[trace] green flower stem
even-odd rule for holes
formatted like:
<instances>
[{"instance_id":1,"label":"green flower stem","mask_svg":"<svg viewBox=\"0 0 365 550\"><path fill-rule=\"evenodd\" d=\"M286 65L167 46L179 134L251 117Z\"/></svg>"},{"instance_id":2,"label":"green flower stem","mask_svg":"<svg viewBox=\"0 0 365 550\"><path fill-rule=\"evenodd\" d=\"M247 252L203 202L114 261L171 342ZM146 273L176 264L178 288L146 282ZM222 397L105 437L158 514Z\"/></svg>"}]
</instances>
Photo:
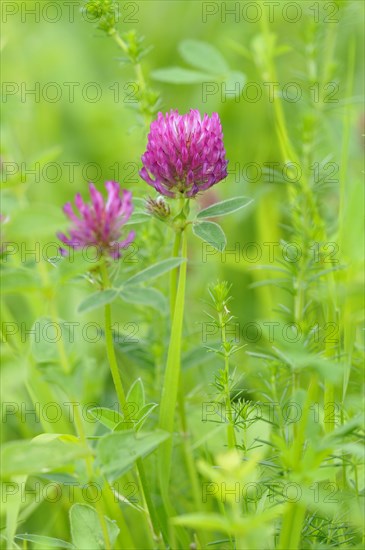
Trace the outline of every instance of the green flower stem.
<instances>
[{"instance_id":1,"label":"green flower stem","mask_svg":"<svg viewBox=\"0 0 365 550\"><path fill-rule=\"evenodd\" d=\"M105 338L107 351L107 355L115 389L117 394L118 400L123 410L126 404L126 398L115 354L114 348L113 335L111 327L112 323L111 314L111 305L107 303L104 307L105 331ZM100 267L104 290L111 287L107 269L106 262L102 262Z\"/></svg>"},{"instance_id":2,"label":"green flower stem","mask_svg":"<svg viewBox=\"0 0 365 550\"><path fill-rule=\"evenodd\" d=\"M142 67L140 63L136 63L138 64L135 64L135 70L136 74L141 90L142 94L143 94L146 88L146 84L145 79L143 73Z\"/></svg>"},{"instance_id":3,"label":"green flower stem","mask_svg":"<svg viewBox=\"0 0 365 550\"><path fill-rule=\"evenodd\" d=\"M141 96L141 100L144 98L147 88L141 64L131 59L129 54L128 47L126 43L114 27L109 33L116 43L121 49L129 58L132 62L134 67L136 77L139 87ZM150 118L146 112L143 109L142 105L140 105L140 109L144 117L146 126L148 127L150 123Z\"/></svg>"},{"instance_id":4,"label":"green flower stem","mask_svg":"<svg viewBox=\"0 0 365 550\"><path fill-rule=\"evenodd\" d=\"M177 283L179 270L179 266L171 271L170 278L170 314L172 320L173 318L174 312L176 299ZM172 257L178 257L180 249L181 241L181 231L176 231L172 254Z\"/></svg>"},{"instance_id":5,"label":"green flower stem","mask_svg":"<svg viewBox=\"0 0 365 550\"><path fill-rule=\"evenodd\" d=\"M151 526L154 536L155 541L161 542L161 538L159 534L161 530L160 525L159 519L152 500L150 493L147 479L142 459L138 458L136 462L139 476L142 488L142 492L146 507L150 516ZM167 534L163 533L165 540L167 540Z\"/></svg>"},{"instance_id":6,"label":"green flower stem","mask_svg":"<svg viewBox=\"0 0 365 550\"><path fill-rule=\"evenodd\" d=\"M107 350L107 354L114 385L121 408L124 409L126 405L126 399L115 353L114 347L113 336L111 328L112 323L111 312L111 307L109 303L104 306L105 320L105 338ZM138 458L136 462L138 472L141 483L141 490L151 521L156 539L158 539L160 531L157 514L155 510L149 489L146 476L144 470L142 459ZM104 290L110 288L111 286L108 274L106 260L102 262L100 267L103 285Z\"/></svg>"},{"instance_id":7,"label":"green flower stem","mask_svg":"<svg viewBox=\"0 0 365 550\"><path fill-rule=\"evenodd\" d=\"M177 286L179 271L180 267L178 266L172 270L170 276L170 311L171 323L173 319L176 300ZM181 246L182 236L182 232L187 229L184 224L182 227L175 227L175 236L173 248L172 253L172 258L179 257ZM181 216L184 220L184 214L183 214L185 203L184 197L180 197L178 201L178 209L179 213L176 219ZM190 201L187 199L187 203Z\"/></svg>"},{"instance_id":8,"label":"green flower stem","mask_svg":"<svg viewBox=\"0 0 365 550\"><path fill-rule=\"evenodd\" d=\"M179 277L169 345L168 352L167 361L161 399L159 425L160 428L167 431L172 435L174 428L174 419L178 393L181 363L181 346L185 296L187 263L186 261L181 264L179 272ZM160 481L162 492L166 497L171 467L172 441L172 436L168 441L161 445L160 450L159 462L160 470ZM183 258L187 259L187 243L185 231L182 231L181 240L181 254Z\"/></svg>"},{"instance_id":9,"label":"green flower stem","mask_svg":"<svg viewBox=\"0 0 365 550\"><path fill-rule=\"evenodd\" d=\"M100 502L96 500L95 506L103 534L105 545L105 550L109 550L112 548L104 512ZM80 407L78 404L74 409L74 419L77 433L81 441L85 447L88 447L87 440L80 411ZM123 545L120 547L126 549L130 547L133 543L129 530L123 515L118 507L118 521L121 531L123 534ZM107 480L105 480L102 491L103 501L105 505L111 508L110 503L113 503L114 498ZM93 471L93 465L94 459L90 456L84 459L85 461L89 480L93 481L95 478Z\"/></svg>"},{"instance_id":10,"label":"green flower stem","mask_svg":"<svg viewBox=\"0 0 365 550\"><path fill-rule=\"evenodd\" d=\"M301 532L306 510L305 506L299 503L291 502L287 504L286 512L283 518L283 522L281 532L278 550L297 550L300 546Z\"/></svg>"},{"instance_id":11,"label":"green flower stem","mask_svg":"<svg viewBox=\"0 0 365 550\"><path fill-rule=\"evenodd\" d=\"M197 510L201 504L201 494L199 486L197 473L193 458L194 454L191 444L185 411L185 398L183 386L181 382L181 375L180 378L178 397L178 408L180 419L182 434L182 440L184 457L190 481L195 505Z\"/></svg>"},{"instance_id":12,"label":"green flower stem","mask_svg":"<svg viewBox=\"0 0 365 550\"><path fill-rule=\"evenodd\" d=\"M116 43L122 50L127 56L128 54L128 48L126 43L122 38L116 29L115 28L110 31L110 34Z\"/></svg>"},{"instance_id":13,"label":"green flower stem","mask_svg":"<svg viewBox=\"0 0 365 550\"><path fill-rule=\"evenodd\" d=\"M300 546L301 533L307 507L299 502L288 502L283 515L282 524L278 550L297 550ZM303 449L305 442L307 426L310 408L317 396L318 380L317 375L313 374L310 381L305 402L303 406L303 413L299 423L296 435L292 445L291 467L294 473L302 475L302 461Z\"/></svg>"},{"instance_id":14,"label":"green flower stem","mask_svg":"<svg viewBox=\"0 0 365 550\"><path fill-rule=\"evenodd\" d=\"M103 489L103 499L107 508L108 513L108 517L110 517L117 520L118 525L120 528L120 532L118 536L117 543L119 544L118 548L128 550L126 549L134 548L134 542L131 535L129 527L124 517L123 513L121 509L116 501L115 496L108 482L105 481Z\"/></svg>"},{"instance_id":15,"label":"green flower stem","mask_svg":"<svg viewBox=\"0 0 365 550\"><path fill-rule=\"evenodd\" d=\"M160 405L159 428L171 433L171 437L159 447L158 458L159 486L164 509L161 513L161 525L164 525L164 530L170 529L169 537L170 547L177 547L174 542L175 538L179 541L180 547L187 548L190 543L186 530L180 527L173 529L168 525L168 518L177 515L169 497L169 482L171 471L172 445L172 437L174 429L174 421L176 405L179 400L179 408L181 423L185 427L185 413L182 408L181 393L178 400L181 362L181 345L184 310L187 263L185 260L178 271L178 281L176 295L174 299L175 306L173 310L170 340ZM181 257L187 259L187 247L186 232L183 228L180 233L181 245ZM190 455L186 462L188 471L190 475L195 468L191 463L191 448L184 447L184 455L187 460L186 452ZM175 242L174 249L178 255L180 245ZM183 441L184 445L189 446L189 442ZM195 485L192 481L193 492Z\"/></svg>"},{"instance_id":16,"label":"green flower stem","mask_svg":"<svg viewBox=\"0 0 365 550\"><path fill-rule=\"evenodd\" d=\"M181 373L180 378L178 392L178 409L182 434L182 445L184 458L191 485L192 493L196 509L198 509L201 503L201 499L198 478L193 458L193 452L189 436L185 408L185 395L181 380ZM179 266L171 271L170 280L170 316L173 320L176 300L178 273L179 275ZM172 257L178 257L179 255L182 238L182 230L176 231L172 254ZM180 202L181 211L184 206L184 198ZM201 540L204 540L204 534L201 534Z\"/></svg>"}]
</instances>

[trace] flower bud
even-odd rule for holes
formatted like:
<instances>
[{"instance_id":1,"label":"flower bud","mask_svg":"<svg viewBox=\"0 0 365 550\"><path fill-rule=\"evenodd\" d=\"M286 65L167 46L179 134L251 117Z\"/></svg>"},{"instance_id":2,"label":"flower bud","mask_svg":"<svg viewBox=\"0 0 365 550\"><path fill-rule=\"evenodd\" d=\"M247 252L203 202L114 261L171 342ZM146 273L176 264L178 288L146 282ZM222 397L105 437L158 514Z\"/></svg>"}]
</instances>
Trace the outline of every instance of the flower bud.
<instances>
[{"instance_id":1,"label":"flower bud","mask_svg":"<svg viewBox=\"0 0 365 550\"><path fill-rule=\"evenodd\" d=\"M169 218L171 213L169 205L165 201L161 195L157 199L153 199L149 197L146 202L146 208L149 214L159 219L164 221Z\"/></svg>"}]
</instances>

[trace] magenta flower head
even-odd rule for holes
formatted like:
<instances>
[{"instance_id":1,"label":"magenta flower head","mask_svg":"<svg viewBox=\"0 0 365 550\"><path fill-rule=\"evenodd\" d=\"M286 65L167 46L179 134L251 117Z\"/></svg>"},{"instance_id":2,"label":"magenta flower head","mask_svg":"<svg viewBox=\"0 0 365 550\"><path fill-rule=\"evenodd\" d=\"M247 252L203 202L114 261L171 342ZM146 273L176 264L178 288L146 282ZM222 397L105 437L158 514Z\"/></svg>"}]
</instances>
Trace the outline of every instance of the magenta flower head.
<instances>
[{"instance_id":1,"label":"magenta flower head","mask_svg":"<svg viewBox=\"0 0 365 550\"><path fill-rule=\"evenodd\" d=\"M190 110L189 114L179 115L177 110L171 111L165 115L158 113L158 119L152 122L148 139L147 150L142 157L143 167L140 172L141 178L163 195L173 197L179 196L192 197L216 184L227 176L227 166L228 162L225 157L226 153L224 148L222 128L218 114L214 112L210 118L206 113L202 120L198 110Z\"/></svg>"},{"instance_id":2,"label":"magenta flower head","mask_svg":"<svg viewBox=\"0 0 365 550\"><path fill-rule=\"evenodd\" d=\"M122 249L128 246L134 240L135 232L131 231L126 239L120 241L122 227L129 219L133 210L132 195L129 191L123 190L121 196L119 183L113 181L109 181L104 184L109 194L105 203L102 194L90 183L89 185L91 204L85 204L79 192L75 198L75 204L81 216L75 215L71 203L65 203L63 211L73 224L69 231L70 237L62 233L57 234L58 238L67 246L74 249L81 249L86 246L93 245L97 247L102 254L110 256L115 259L120 258ZM63 254L67 253L62 249Z\"/></svg>"}]
</instances>

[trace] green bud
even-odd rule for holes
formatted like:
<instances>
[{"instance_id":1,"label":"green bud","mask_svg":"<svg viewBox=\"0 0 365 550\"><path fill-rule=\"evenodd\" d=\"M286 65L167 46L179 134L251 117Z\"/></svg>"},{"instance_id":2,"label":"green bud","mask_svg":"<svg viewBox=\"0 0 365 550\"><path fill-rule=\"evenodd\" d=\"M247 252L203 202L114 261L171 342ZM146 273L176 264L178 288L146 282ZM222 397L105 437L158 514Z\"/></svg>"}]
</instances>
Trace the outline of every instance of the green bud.
<instances>
[{"instance_id":1,"label":"green bud","mask_svg":"<svg viewBox=\"0 0 365 550\"><path fill-rule=\"evenodd\" d=\"M156 200L149 197L146 202L146 208L149 213L153 216L163 221L165 221L169 218L171 213L169 205L165 202L162 196L159 196Z\"/></svg>"},{"instance_id":2,"label":"green bud","mask_svg":"<svg viewBox=\"0 0 365 550\"><path fill-rule=\"evenodd\" d=\"M93 20L98 23L97 28L107 33L114 29L116 24L118 20L119 12L118 13L119 7L117 2L113 0L89 0L84 4L83 10L87 15L88 20Z\"/></svg>"}]
</instances>

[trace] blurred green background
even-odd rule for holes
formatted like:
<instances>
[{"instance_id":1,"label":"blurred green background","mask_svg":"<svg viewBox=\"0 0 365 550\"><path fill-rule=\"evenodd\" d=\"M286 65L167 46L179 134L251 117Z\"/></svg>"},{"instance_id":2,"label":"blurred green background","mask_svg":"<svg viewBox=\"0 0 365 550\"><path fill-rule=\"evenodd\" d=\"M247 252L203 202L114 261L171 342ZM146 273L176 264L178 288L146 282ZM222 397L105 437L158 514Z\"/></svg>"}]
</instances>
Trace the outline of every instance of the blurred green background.
<instances>
[{"instance_id":1,"label":"blurred green background","mask_svg":"<svg viewBox=\"0 0 365 550\"><path fill-rule=\"evenodd\" d=\"M330 241L338 241L339 192L340 178L345 179L346 207L343 222L345 240L340 255L345 263L360 260L362 186L361 181L361 137L363 132L362 79L363 57L362 3L357 1L322 3L301 2L296 8L285 1L271 7L269 32L276 36L278 48L276 78L272 79L262 62L265 43L260 44L265 9L246 2L162 2L148 1L120 3L118 29L122 33L135 29L153 49L143 60L144 73L151 85L162 93L163 112L175 107L182 113L193 107L210 114L215 110L221 116L230 174L225 181L214 188L208 201L245 194L256 201L242 213L224 219L222 223L228 237L228 250L239 250L239 258L233 254L208 256L202 264L202 243L190 237L191 273L188 302L194 321L188 328L191 333L200 334L202 300L207 298L206 286L218 276L233 283L233 311L241 325L263 318L274 319L273 309L281 302L291 304L291 298L284 290L267 286L251 289L250 283L273 276L252 269L261 264L271 264L272 242L275 247L275 262L283 259L277 246L281 239L298 242L287 229L291 212L287 206L289 185L277 132L273 98L267 96L268 82L278 82L277 91L283 107L288 133L301 161L300 171L314 175L313 164L331 162L317 186L321 214L329 228ZM11 219L4 227L5 240L21 242L24 247L55 242L55 232L68 226L60 208L79 191L87 197L87 181L92 179L102 190L104 180L116 178L138 197L146 197L154 191L139 178L140 158L146 146L146 128L136 122L135 104L126 103L135 83L133 67L121 61L122 55L115 44L81 11L82 3L27 2L3 2L2 9L3 27L2 148L3 176L2 213ZM212 77L219 90L204 99L204 83L178 84L160 82L148 76L158 69L173 66L189 67L178 53L181 41L189 38L210 43L221 52L232 70L245 74L245 82L255 86L250 92L238 78L229 84ZM139 268L168 254L172 236L156 222L136 226ZM74 319L79 295L90 291L82 286L59 300L60 317ZM15 317L31 326L35 315L10 295ZM141 324L145 311L124 310L120 305L118 316ZM39 294L34 303L38 315L47 313ZM236 88L241 92L235 97L223 91ZM257 88L263 92L260 99L252 101ZM299 88L301 96L297 102L290 99ZM275 176L267 174L268 166L275 166ZM314 102L316 88L322 96ZM350 63L353 73L347 82ZM295 88L284 88L294 82Z\"/></svg>"},{"instance_id":2,"label":"blurred green background","mask_svg":"<svg viewBox=\"0 0 365 550\"><path fill-rule=\"evenodd\" d=\"M250 285L277 276L252 268L273 263L264 243L295 242L302 248L309 244L291 229L290 186L282 171L285 161L280 146L274 102L269 100L264 82L276 82L290 140L304 173L313 175L313 164L322 164L322 179L314 186L320 214L328 230L328 241L341 244L336 256L349 270L339 282L338 298L344 321L356 325L362 318L362 138L364 127L363 94L363 3L359 1L277 3L268 31L277 38L276 79L263 63L268 45L263 39L262 18L245 2L154 1L120 2L119 32L135 29L153 49L143 60L143 71L150 84L161 92L163 113L172 108L184 114L191 108L221 116L230 174L207 195L208 202L245 194L255 200L247 209L222 220L230 251L238 244L240 256L215 254L202 263L202 244L189 235L190 257L185 340L186 389L203 388L212 382L216 358L195 359L191 350L202 348L201 326L206 320L207 285L218 277L232 282L232 311L243 328L247 323L281 319L278 303L290 308L293 296L281 287ZM137 176L147 139L146 127L137 123L136 112L126 100L135 83L133 67L120 61L122 55L115 43L80 13L81 2L28 2L2 2L2 134L1 157L3 170L1 212L10 219L4 226L4 240L32 247L56 241L55 231L68 227L61 206L79 191L87 198L87 180L93 180L102 191L104 181L114 178L140 198L155 193ZM179 44L186 39L205 41L221 51L231 70L243 73L246 83L256 83L263 93L257 102L224 93L224 79L212 78L220 90L203 101L202 83L175 84L152 79L153 71L172 66L190 67L179 55ZM142 373L151 398L158 399L168 332L160 311L121 303L113 305L115 317L123 324L130 322L138 324L138 344L120 347L128 367L128 383ZM80 366L79 390L85 401L110 402L113 392L104 363L102 341L92 345L80 338L70 348L74 362ZM25 263L39 275L35 285L10 289L4 300L6 321L25 324L28 330L38 317L49 315L47 300L49 296L43 268L28 255ZM19 343L25 355L17 356L10 342L4 344L2 399L18 402L28 398L26 390L41 384L34 366L45 349L29 351L28 338ZM155 220L135 226L138 264L122 263L121 270L136 271L168 256L173 237ZM80 320L76 306L91 292L84 280L55 289L60 319ZM11 419L6 438L31 437L43 429L37 423L19 423ZM247 376L257 368L257 363L242 351L238 370ZM298 102L282 93L289 82L302 92ZM264 335L258 343L242 337L250 352L267 345ZM256 243L262 255L253 263L247 243ZM244 85L240 76L226 83L226 89ZM274 181L268 181L267 166L276 162ZM82 323L99 321L97 313L83 316ZM339 211L340 186L344 190L345 206ZM21 267L19 255L6 261ZM161 367L157 378L152 370L153 362ZM159 281L158 288L165 292L167 282ZM70 87L74 86L74 100L70 100ZM335 102L326 101L332 91ZM313 101L317 89L321 99ZM275 265L283 259L278 252ZM97 89L100 98L92 100ZM255 165L261 174L255 178Z\"/></svg>"},{"instance_id":3,"label":"blurred green background","mask_svg":"<svg viewBox=\"0 0 365 550\"><path fill-rule=\"evenodd\" d=\"M55 231L68 226L60 208L79 191L87 197L87 181L92 180L102 189L104 180L116 178L139 198L154 192L139 178L140 158L146 146L146 128L136 123L135 104L126 104L126 94L132 93L135 80L133 67L121 61L121 54L114 42L80 11L82 3L27 2L3 2L2 9L3 27L2 148L3 176L2 213L10 218L4 229L6 241L16 241L30 247L55 241ZM172 84L149 79L154 88L162 92L163 112L175 107L182 113L194 108L211 113L217 110L222 121L230 173L226 180L215 187L208 201L244 194L256 200L245 212L224 219L223 226L228 236L228 250L239 244L239 261L234 254L208 256L206 264L202 263L202 244L191 237L191 280L188 296L189 307L198 323L188 328L199 334L199 323L205 321L201 300L206 298L206 285L218 276L233 283L233 312L241 323L274 316L273 309L279 302L290 303L291 298L281 289L270 287L249 288L249 284L266 277L251 268L270 263L270 247L263 243L279 243L282 238L292 241L287 226L291 214L287 206L289 188L277 132L274 103L267 95L268 83L273 81L261 62L265 44L260 43L264 10L244 3L160 1L120 2L118 30L122 33L134 28L153 49L142 62L146 77L155 70L171 66L189 67L178 53L180 42L189 38L208 42L220 51L232 70L244 73L246 83L253 83L263 91L259 101L249 101L250 91L235 97L225 93L220 80L216 78L219 90L203 101L203 84ZM321 214L329 228L330 241L338 241L339 192L340 178L344 181L346 206L342 223L345 239L340 258L357 266L361 256L361 208L363 193L361 182L361 138L363 131L362 79L363 57L362 1L329 3L301 2L296 9L282 1L272 13L268 31L275 35L279 50L276 59L279 98L287 84L293 82L302 95L299 101L290 100L293 89L281 97L288 133L301 161L300 170L313 174L313 163L333 162L317 187ZM149 224L136 226L139 268L167 255L172 236L152 220ZM35 315L10 295L16 317L31 325ZM70 298L60 300L60 316L74 318L77 304L70 289ZM265 172L271 164L278 170L272 183ZM34 299L38 315L45 314L43 301ZM247 243L257 243L261 256L254 263L255 251ZM313 102L315 85L320 92L321 100ZM139 309L131 315L141 322ZM89 292L85 287L77 290L76 295ZM128 317L120 305L119 315Z\"/></svg>"}]
</instances>

